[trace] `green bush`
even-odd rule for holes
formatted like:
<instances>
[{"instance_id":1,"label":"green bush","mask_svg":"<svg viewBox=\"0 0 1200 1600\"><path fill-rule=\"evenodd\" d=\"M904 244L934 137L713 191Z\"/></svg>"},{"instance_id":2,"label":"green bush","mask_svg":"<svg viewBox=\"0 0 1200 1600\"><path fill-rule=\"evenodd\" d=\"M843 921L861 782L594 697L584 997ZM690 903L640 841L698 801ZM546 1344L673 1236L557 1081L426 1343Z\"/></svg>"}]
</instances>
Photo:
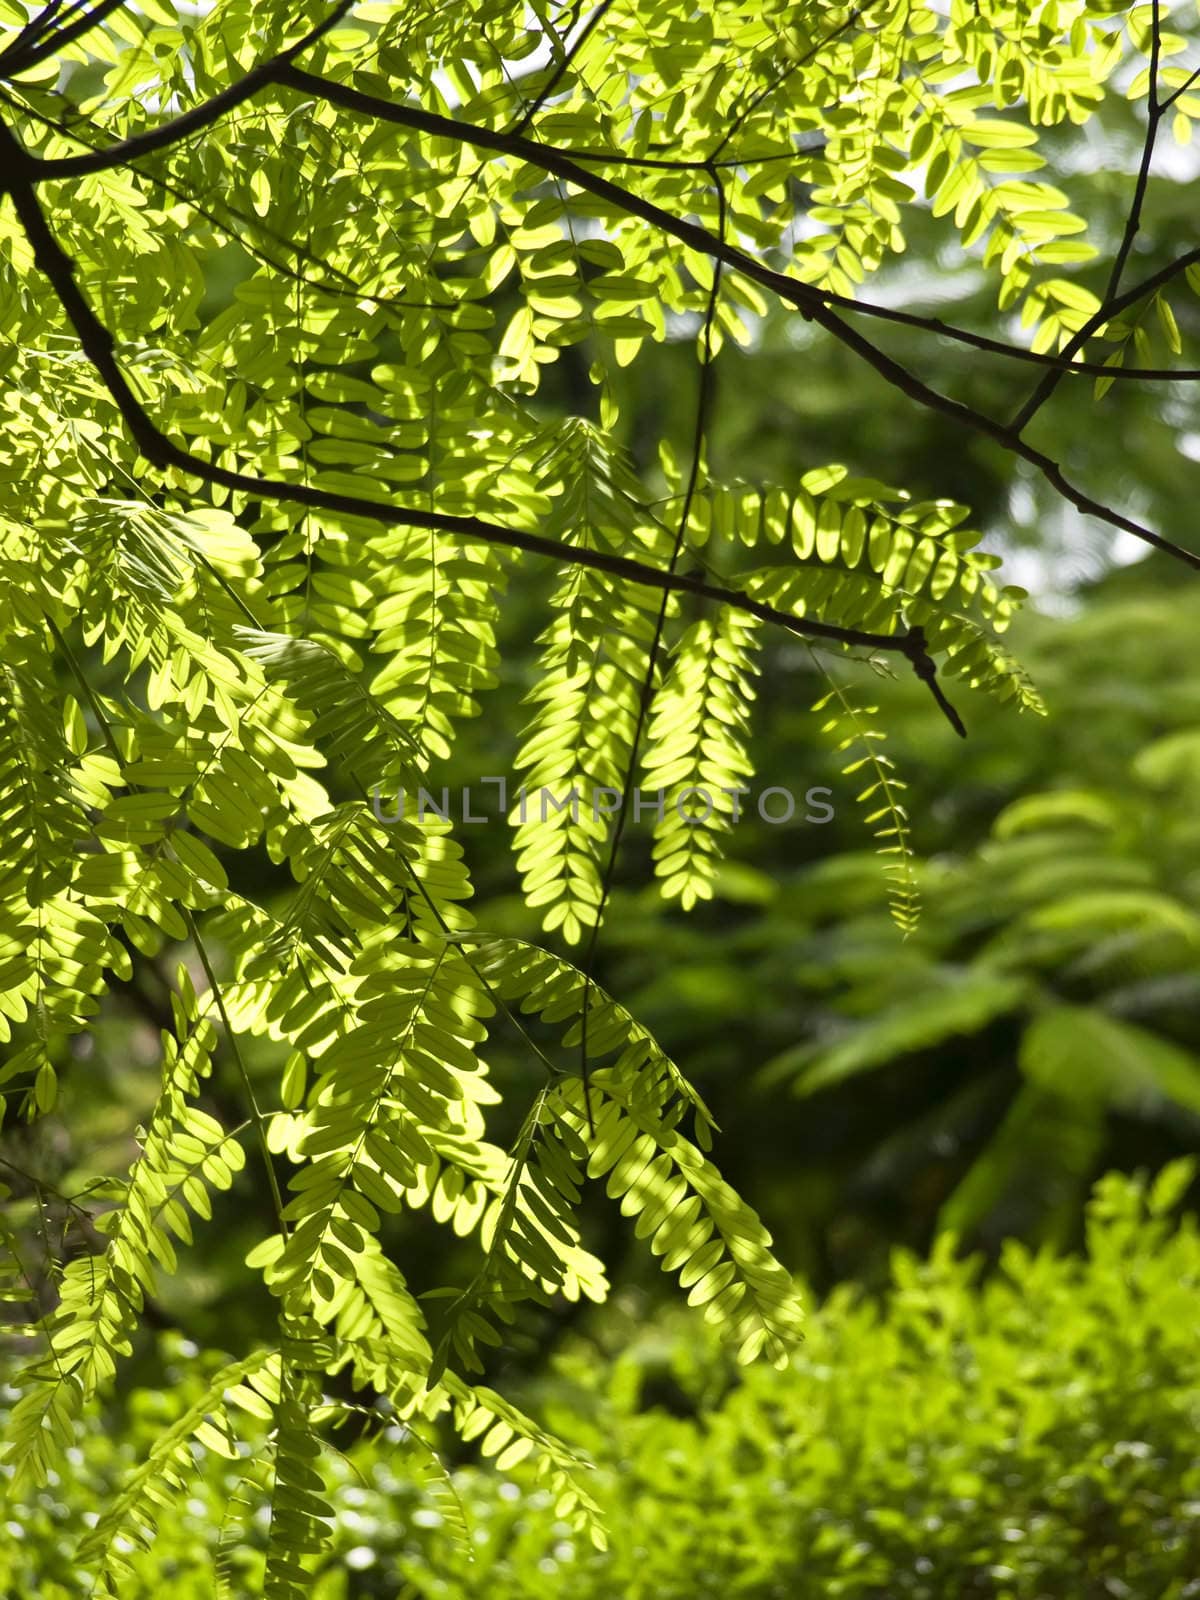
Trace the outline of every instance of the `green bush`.
<instances>
[{"instance_id":1,"label":"green bush","mask_svg":"<svg viewBox=\"0 0 1200 1600\"><path fill-rule=\"evenodd\" d=\"M1200 1594L1200 1346L1200 1236L1193 1216L1172 1222L1192 1169L1178 1162L1149 1184L1109 1175L1091 1200L1086 1259L1006 1247L999 1270L983 1281L945 1236L927 1263L898 1254L889 1295L880 1303L843 1289L810 1318L807 1339L788 1370L735 1368L699 1319L680 1313L644 1324L614 1307L597 1341L575 1339L539 1396L541 1413L562 1438L596 1463L592 1487L608 1525L608 1551L583 1546L524 1471L463 1465L445 1485L394 1427L325 1458L324 1470L339 1522L312 1592L322 1600L399 1596L438 1600L591 1600L745 1596L760 1600L937 1600L977 1596L995 1600L1180 1600ZM76 1481L53 1484L30 1505L12 1507L0 1555L0 1593L72 1596L89 1592L68 1554L119 1465L126 1468L203 1383L181 1351L177 1392L133 1395L119 1446L108 1429L84 1433L72 1458ZM217 1512L239 1467L196 1444L196 1481L183 1520L167 1519L128 1596L150 1595L164 1579L186 1600L215 1594L218 1553L234 1595L248 1591L266 1536L249 1477L244 1512L220 1529Z\"/></svg>"},{"instance_id":2,"label":"green bush","mask_svg":"<svg viewBox=\"0 0 1200 1600\"><path fill-rule=\"evenodd\" d=\"M477 1472L464 1485L477 1537L472 1567L435 1551L443 1576L419 1585L425 1596L532 1600L536 1597L727 1597L884 1600L985 1596L990 1600L1178 1600L1200 1593L1200 1347L1200 1239L1192 1216L1173 1229L1167 1217L1191 1170L1178 1162L1148 1189L1113 1175L1099 1183L1090 1205L1088 1259L1052 1257L1009 1245L1000 1271L979 1286L975 1265L956 1259L946 1236L927 1263L898 1255L891 1291L883 1307L841 1290L811 1319L806 1342L786 1373L754 1368L737 1377L691 1321L651 1327L607 1366L578 1351L567 1363L570 1389L549 1407L551 1424L594 1457L612 1542L608 1554L584 1553L554 1539L553 1515ZM678 1417L645 1402L666 1381L698 1414ZM714 1405L713 1386L732 1385Z\"/></svg>"}]
</instances>

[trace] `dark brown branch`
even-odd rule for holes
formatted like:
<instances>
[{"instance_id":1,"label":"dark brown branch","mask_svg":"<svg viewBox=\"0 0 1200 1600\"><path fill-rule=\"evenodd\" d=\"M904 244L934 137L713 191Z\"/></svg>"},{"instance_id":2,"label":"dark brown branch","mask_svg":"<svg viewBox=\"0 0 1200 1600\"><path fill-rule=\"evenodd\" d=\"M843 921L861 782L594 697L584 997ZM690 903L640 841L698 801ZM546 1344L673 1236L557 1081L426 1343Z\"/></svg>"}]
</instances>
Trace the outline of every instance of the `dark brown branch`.
<instances>
[{"instance_id":1,"label":"dark brown branch","mask_svg":"<svg viewBox=\"0 0 1200 1600\"><path fill-rule=\"evenodd\" d=\"M282 55L254 69L235 85L176 118L111 146L68 157L34 158L34 182L84 176L128 164L148 154L170 147L207 127L271 84L289 84L336 104L350 106L344 95L355 96L358 109L392 105L316 76L289 69L293 58L315 40L316 32ZM784 282L812 302L937 335L996 356L1046 368L1059 381L1064 376L1081 376L1119 381L1200 382L1200 369L1120 368L1071 359L1083 341L1078 338L1058 354L1035 351L946 323L942 319L851 297L773 273L773 279ZM563 162L577 169L580 163L678 171L702 171L746 164L743 160L720 162L630 156L620 151L587 151L569 147L553 147L510 134L427 114L438 127L425 129L516 156L600 194L599 183L586 183L562 170ZM609 183L606 197L639 215L628 190ZM422 129L416 108L394 107L396 111L414 114L389 118ZM792 155L758 158L803 160L820 152L802 149ZM722 260L747 272L745 253L729 247L742 261ZM669 215L653 205L661 224ZM386 119L387 113L377 109L372 114Z\"/></svg>"},{"instance_id":2,"label":"dark brown branch","mask_svg":"<svg viewBox=\"0 0 1200 1600\"><path fill-rule=\"evenodd\" d=\"M1148 186L1155 145L1163 111L1158 102L1157 83L1161 44L1159 0L1152 0L1151 45L1149 69L1147 126L1130 209L1100 309L1106 320L1113 315L1113 306L1119 293L1121 277L1140 226L1141 212ZM1061 380L1059 374L1047 373L1013 420L1012 427L1021 432L1053 394ZM1082 347L1078 332L1068 349Z\"/></svg>"},{"instance_id":3,"label":"dark brown branch","mask_svg":"<svg viewBox=\"0 0 1200 1600\"><path fill-rule=\"evenodd\" d=\"M87 356L106 387L143 457L160 469L171 467L206 482L259 498L291 502L338 515L365 518L385 525L428 528L464 539L516 549L569 565L586 566L658 590L693 594L728 605L806 638L906 656L925 682L936 669L922 637L884 635L801 617L692 574L664 571L628 557L567 545L546 537L473 517L408 508L301 484L265 478L216 466L173 443L156 427L128 383L116 359L112 334L99 320L76 281L73 262L56 240L42 211L32 179L30 161L7 125L0 121L0 154L8 163L6 186L38 267L50 283Z\"/></svg>"},{"instance_id":4,"label":"dark brown branch","mask_svg":"<svg viewBox=\"0 0 1200 1600\"><path fill-rule=\"evenodd\" d=\"M95 8L81 16L76 14L84 8L78 5L71 14L76 19L56 29L53 25L60 6L50 7L33 25L36 30L23 46L24 30L10 49L0 56L0 71L8 78L39 64L84 35L126 4L128 0L101 0Z\"/></svg>"},{"instance_id":5,"label":"dark brown branch","mask_svg":"<svg viewBox=\"0 0 1200 1600\"><path fill-rule=\"evenodd\" d=\"M277 77L294 59L312 46L349 11L354 0L339 0L333 11L300 40L278 55L252 69L236 82L201 104L156 127L130 137L103 150L39 163L39 171L42 176L64 177L81 176L108 169L174 144L203 130L252 97Z\"/></svg>"},{"instance_id":6,"label":"dark brown branch","mask_svg":"<svg viewBox=\"0 0 1200 1600\"><path fill-rule=\"evenodd\" d=\"M288 65L275 74L275 81L359 114L405 126L434 137L448 138L519 158L604 199L624 214L636 216L707 257L720 261L757 282L829 332L907 397L969 430L994 440L1006 451L1031 464L1060 495L1080 511L1116 527L1200 570L1200 557L1090 497L1069 482L1054 459L1022 440L1015 428L931 388L847 324L827 302L830 297L806 283L774 270L696 223L677 217L646 199L611 182L551 148L496 130L478 127L419 108L397 105Z\"/></svg>"}]
</instances>

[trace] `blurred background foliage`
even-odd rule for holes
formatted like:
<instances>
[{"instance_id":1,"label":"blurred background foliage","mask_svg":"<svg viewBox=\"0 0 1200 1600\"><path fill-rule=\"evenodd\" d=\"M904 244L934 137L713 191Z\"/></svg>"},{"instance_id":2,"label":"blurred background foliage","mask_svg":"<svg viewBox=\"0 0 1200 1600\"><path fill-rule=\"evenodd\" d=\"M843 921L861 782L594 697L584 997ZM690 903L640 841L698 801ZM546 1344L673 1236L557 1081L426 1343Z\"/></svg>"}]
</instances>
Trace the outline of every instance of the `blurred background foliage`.
<instances>
[{"instance_id":1,"label":"blurred background foliage","mask_svg":"<svg viewBox=\"0 0 1200 1600\"><path fill-rule=\"evenodd\" d=\"M387 1433L332 1457L341 1523L320 1595L562 1595L612 1595L1122 1595L1184 1600L1197 1570L1200 1254L1190 1227L1169 1245L1132 1190L1109 1182L1092 1211L1092 1266L1025 1254L1012 1242L1082 1249L1088 1192L1102 1171L1152 1169L1200 1147L1200 683L1196 589L1179 570L1065 514L1000 452L895 399L799 318L770 315L718 359L710 457L714 472L785 483L826 462L965 504L1032 601L1012 640L1047 702L1045 720L960 696L970 738L956 741L917 682L833 663L859 704L876 704L910 812L923 905L919 930L903 940L888 914L884 874L842 763L810 708L826 688L804 646L772 641L763 660L756 784L832 789L832 821L768 826L749 813L736 830L715 900L686 916L657 898L647 828L629 829L596 972L685 1066L722 1125L721 1167L773 1230L783 1258L826 1303L793 1370L734 1378L693 1320L660 1306L669 1296L613 1206L594 1205L588 1242L611 1264L615 1300L585 1322L570 1305L524 1319L488 1372L600 1462L601 1496L619 1534L612 1556L576 1561L535 1493L466 1466L457 1480L480 1561L469 1572L453 1539L458 1502L423 1469L424 1452ZM83 1580L61 1566L66 1530L187 1402L195 1347L248 1351L275 1313L244 1257L266 1197L253 1162L218 1204L204 1262L169 1279L145 1320L179 1360L176 1389L146 1392L141 1348L116 1402L126 1422L80 1440L78 1478L13 1513L0 1567L4 1594L77 1595ZM63 1070L60 1110L3 1136L10 1222L34 1260L41 1240L87 1249L78 1206L95 1174L121 1165L153 1100L174 952L140 957ZM1097 408L1089 380L1069 379L1039 419L1035 435L1093 494L1192 545L1199 441L1187 388L1118 384ZM505 675L441 779L453 787L507 771L532 677L544 595L530 592L506 612ZM144 1592L166 1572L180 1597L211 1595L219 1545L236 1595L254 1558L254 1526L219 1530L222 1464L202 1451L190 1525L166 1528ZM1135 108L1114 106L1104 132L1051 131L1102 249L1094 288L1122 224L1142 138ZM674 341L643 352L622 407L635 460L664 429L685 450L694 415L694 329L681 326ZM874 285L875 294L996 335L992 291L962 260L935 258L914 219L909 265ZM1000 416L1017 410L1032 369L892 329L886 347L939 386ZM1178 151L1152 186L1131 277L1149 273L1194 241L1194 160ZM515 888L507 828L462 828L483 926L534 933ZM416 1290L457 1273L419 1217L396 1219L389 1242ZM568 348L542 388L547 413L592 411L586 349ZM541 1071L516 1038L498 1035L489 1057L498 1079L533 1091ZM227 304L247 266L231 246L211 258L206 315ZM939 1234L949 1227L981 1256L969 1270ZM248 1066L266 1081L280 1063L251 1041ZM287 890L282 876L238 887L268 899Z\"/></svg>"},{"instance_id":2,"label":"blurred background foliage","mask_svg":"<svg viewBox=\"0 0 1200 1600\"><path fill-rule=\"evenodd\" d=\"M312 1600L608 1600L726 1600L942 1600L947 1597L1195 1600L1200 1559L1200 1356L1194 1336L1200 1253L1194 1216L1177 1223L1175 1208L1195 1169L1186 1161L1164 1169L1151 1186L1112 1174L1098 1185L1088 1208L1088 1256L1057 1257L1008 1242L997 1270L981 1280L980 1262L959 1259L947 1234L927 1261L898 1251L884 1307L857 1288L843 1286L811 1318L807 1340L787 1369L735 1368L698 1315L675 1311L650 1321L631 1295L620 1291L590 1337L570 1335L547 1370L525 1387L559 1436L596 1464L588 1482L612 1536L606 1552L577 1539L524 1469L458 1459L449 1477L433 1472L427 1447L388 1424L355 1441L341 1436L323 1463L337 1525L311 1586ZM68 1556L72 1538L203 1391L212 1363L179 1335L162 1336L168 1390L136 1389L125 1398L119 1428L89 1424L63 1473L28 1502L10 1508L9 1538L0 1545L3 1593L72 1600L90 1591ZM253 1593L261 1577L267 1525L247 1489L246 1468L207 1444L196 1446L184 1513L162 1518L151 1554L133 1553L124 1595L147 1600L167 1581L178 1600Z\"/></svg>"}]
</instances>

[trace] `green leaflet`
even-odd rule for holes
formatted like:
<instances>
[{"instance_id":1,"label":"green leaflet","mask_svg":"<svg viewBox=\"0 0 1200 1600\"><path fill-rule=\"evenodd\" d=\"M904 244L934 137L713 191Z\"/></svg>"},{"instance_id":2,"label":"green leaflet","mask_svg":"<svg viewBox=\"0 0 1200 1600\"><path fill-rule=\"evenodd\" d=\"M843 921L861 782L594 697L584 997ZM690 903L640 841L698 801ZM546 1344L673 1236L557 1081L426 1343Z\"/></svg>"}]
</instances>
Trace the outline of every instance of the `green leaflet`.
<instances>
[{"instance_id":1,"label":"green leaflet","mask_svg":"<svg viewBox=\"0 0 1200 1600\"><path fill-rule=\"evenodd\" d=\"M144 1297L155 1292L157 1273L176 1270L174 1239L192 1243L191 1216L211 1217L210 1188L227 1189L245 1161L236 1130L227 1133L210 1115L190 1103L209 1070L214 1031L198 1010L185 972L180 973L176 1011L180 1040L163 1033L163 1089L117 1208L100 1218L108 1242L99 1260L85 1254L69 1264L61 1285L59 1306L43 1327L48 1352L28 1367L24 1376L25 1392L15 1411L8 1455L19 1476L43 1483L55 1450L70 1438L69 1421L113 1376L117 1357L128 1355Z\"/></svg>"},{"instance_id":2,"label":"green leaflet","mask_svg":"<svg viewBox=\"0 0 1200 1600\"><path fill-rule=\"evenodd\" d=\"M834 712L822 724L821 733L832 740L837 754L847 758L841 774L867 783L855 794L856 803L869 808L865 819L878 841L878 853L887 859L884 870L888 881L890 910L897 927L906 935L915 930L920 915L920 895L907 812L900 797L907 786L896 774L891 759L878 746L886 736L869 721L878 714L878 707L857 707L837 682L812 708L818 713Z\"/></svg>"},{"instance_id":3,"label":"green leaflet","mask_svg":"<svg viewBox=\"0 0 1200 1600\"><path fill-rule=\"evenodd\" d=\"M750 680L756 668L752 652L757 643L758 623L725 607L713 622L701 618L681 639L651 709L643 777L645 787L662 795L662 813L655 824L654 869L666 898L679 898L685 911L699 899L711 898L722 835L732 828L738 814L738 798L753 770L747 746L749 703L754 693Z\"/></svg>"}]
</instances>

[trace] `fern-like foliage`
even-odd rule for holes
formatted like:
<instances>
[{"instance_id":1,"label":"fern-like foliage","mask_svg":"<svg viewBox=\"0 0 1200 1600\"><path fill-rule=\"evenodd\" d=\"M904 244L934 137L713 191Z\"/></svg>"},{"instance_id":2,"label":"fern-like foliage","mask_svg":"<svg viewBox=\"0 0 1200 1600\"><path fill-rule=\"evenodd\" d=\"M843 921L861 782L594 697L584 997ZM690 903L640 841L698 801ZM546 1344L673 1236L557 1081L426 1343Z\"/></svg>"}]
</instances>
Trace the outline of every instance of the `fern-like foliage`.
<instances>
[{"instance_id":1,"label":"fern-like foliage","mask_svg":"<svg viewBox=\"0 0 1200 1600\"><path fill-rule=\"evenodd\" d=\"M67 701L63 722L57 710L52 662L34 637L21 634L0 670L0 788L5 856L0 872L0 985L0 1037L11 1040L13 1024L28 1023L30 1036L0 1067L0 1080L30 1081L29 1102L35 1110L49 1111L57 1099L53 1049L56 1037L81 1031L96 1008L105 966L120 964L105 927L71 889L76 842L87 832L85 813L71 772L75 757L67 742L87 739L78 702Z\"/></svg>"},{"instance_id":2,"label":"fern-like foliage","mask_svg":"<svg viewBox=\"0 0 1200 1600\"><path fill-rule=\"evenodd\" d=\"M643 769L646 787L656 793L655 868L664 896L679 898L684 909L712 896L714 871L723 836L729 833L738 819L753 769L747 745L758 623L725 607L714 620L700 619L681 639L653 705Z\"/></svg>"},{"instance_id":3,"label":"fern-like foliage","mask_svg":"<svg viewBox=\"0 0 1200 1600\"><path fill-rule=\"evenodd\" d=\"M970 510L949 501L913 502L907 494L883 484L850 476L841 464L806 472L795 487L709 484L695 502L688 529L691 542L707 551L790 547L793 558L786 567L755 570L746 579L748 591L793 612L885 634L910 626L922 626L946 660L945 670L1027 710L1042 711L1041 702L1024 673L998 642L1025 593L1014 586L997 587L988 576L999 559L977 549L981 534L963 526Z\"/></svg>"},{"instance_id":4,"label":"fern-like foliage","mask_svg":"<svg viewBox=\"0 0 1200 1600\"><path fill-rule=\"evenodd\" d=\"M99 1594L118 1595L121 1582L132 1574L126 1556L130 1550L150 1548L158 1516L186 1491L195 1465L193 1441L229 1459L237 1458L237 1432L234 1419L240 1411L253 1416L270 1415L268 1398L277 1386L278 1354L264 1350L221 1368L194 1403L162 1434L143 1462L127 1480L79 1549L80 1559L96 1568Z\"/></svg>"},{"instance_id":5,"label":"fern-like foliage","mask_svg":"<svg viewBox=\"0 0 1200 1600\"><path fill-rule=\"evenodd\" d=\"M147 1295L155 1292L157 1271L174 1272L178 1263L172 1238L191 1244L191 1215L211 1217L210 1189L228 1189L244 1162L237 1130L227 1131L193 1103L201 1079L208 1074L214 1034L211 1025L199 1015L186 971L180 970L176 1014L179 1038L163 1035L163 1089L141 1141L143 1147L115 1206L94 1222L107 1241L101 1257L77 1256L63 1275L58 1306L44 1329L47 1351L27 1369L28 1390L14 1410L10 1457L19 1481L25 1475L42 1484L73 1417L114 1374L117 1358L130 1354L131 1338Z\"/></svg>"},{"instance_id":6,"label":"fern-like foliage","mask_svg":"<svg viewBox=\"0 0 1200 1600\"><path fill-rule=\"evenodd\" d=\"M737 798L752 780L755 680L789 669L779 638L838 656L902 657L958 726L943 680L1036 710L1036 693L999 642L1021 592L998 586L964 509L803 460L782 484L743 484L715 465L712 369L728 339L750 346L772 302L803 315L909 401L988 437L1080 510L1137 534L1140 525L1087 499L1022 434L925 384L846 322L846 296L905 246L905 209L915 203L971 251L1033 332L1034 349L983 341L1024 364L1125 330L1062 271L1081 249L1067 196L1034 177L1040 128L1097 115L1107 90L1159 62L1144 10L1103 4L832 8L730 7L600 5L583 25L573 5L332 4L297 15L269 0L225 0L182 18L169 0L3 11L0 537L0 1089L19 1117L54 1115L60 1075L87 1071L77 1038L135 976L158 974L174 1009L160 1042L160 1086L126 1175L86 1191L94 1244L18 1302L38 1347L19 1374L6 1461L29 1482L49 1482L83 1407L101 1404L163 1279L252 1159L270 1208L247 1259L269 1291L260 1347L224 1370L118 1494L80 1553L113 1592L163 1507L183 1497L192 1448L258 1457L234 1497L268 1522L264 1592L286 1600L307 1592L326 1547L330 1505L320 1467L339 1404L397 1420L434 1453L447 1424L507 1467L528 1454L567 1521L597 1537L584 1467L479 1379L531 1303L605 1296L605 1265L588 1249L581 1195L596 1179L740 1356L783 1362L800 1329L797 1296L762 1223L716 1172L704 1103L650 1033L592 979L592 955L635 785L664 793L651 844L657 889L683 912L719 893L718 854L736 846ZM448 791L456 733L502 682L526 696L525 730L485 723L504 764L523 932L540 916L545 945L479 925L463 841L447 805L422 815L421 793ZM820 710L888 857L896 920L909 929L916 904L899 786L849 688ZM698 333L703 357L685 448L630 425L628 369L646 347ZM413 1289L392 1219L416 1213L447 1233L455 1281ZM488 1066L499 1036L529 1070L501 1093ZM1169 343L1176 278L1154 288ZM1123 305L1133 327L1152 291Z\"/></svg>"},{"instance_id":7,"label":"fern-like foliage","mask_svg":"<svg viewBox=\"0 0 1200 1600\"><path fill-rule=\"evenodd\" d=\"M820 731L830 739L839 757L845 757L841 775L866 784L855 795L856 802L868 808L865 819L878 842L877 849L887 860L885 870L889 883L889 902L893 919L904 934L914 931L920 914L920 894L907 814L901 797L906 786L896 773L893 761L879 746L887 736L873 722L879 708L856 705L841 686L835 683L814 705L813 711L826 716Z\"/></svg>"},{"instance_id":8,"label":"fern-like foliage","mask_svg":"<svg viewBox=\"0 0 1200 1600\"><path fill-rule=\"evenodd\" d=\"M514 764L522 783L511 817L516 825L514 846L528 904L544 906L543 925L573 944L595 923L602 899L601 875L609 822L630 777L641 693L655 631L656 600L652 592L577 565L566 569L551 601L557 617L543 635L538 681L528 697L536 707ZM626 463L595 430L579 422L550 440L538 466L542 475L565 488L554 502L554 518L569 543L610 555L661 548L661 535L638 504L639 486Z\"/></svg>"}]
</instances>

